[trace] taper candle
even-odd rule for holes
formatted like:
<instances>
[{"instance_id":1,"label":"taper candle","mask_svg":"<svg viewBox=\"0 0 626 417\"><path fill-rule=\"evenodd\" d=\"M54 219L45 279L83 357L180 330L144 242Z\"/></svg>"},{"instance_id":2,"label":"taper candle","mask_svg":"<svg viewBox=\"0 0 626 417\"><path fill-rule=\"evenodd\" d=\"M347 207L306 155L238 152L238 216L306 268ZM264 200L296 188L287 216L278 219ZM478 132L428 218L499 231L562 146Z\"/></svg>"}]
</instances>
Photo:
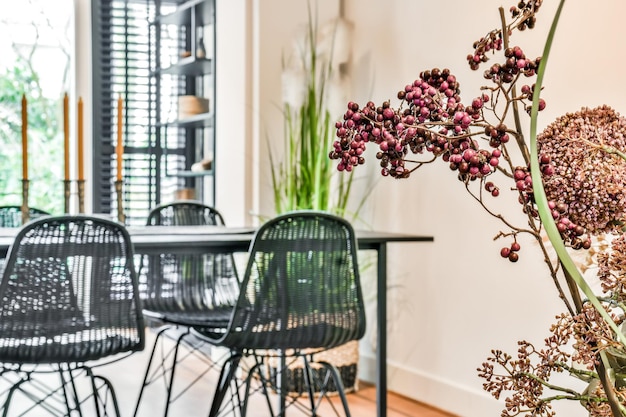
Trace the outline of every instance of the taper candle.
<instances>
[{"instance_id":1,"label":"taper candle","mask_svg":"<svg viewBox=\"0 0 626 417\"><path fill-rule=\"evenodd\" d=\"M84 176L83 143L83 104L82 97L79 97L78 104L78 112L77 116L78 120L78 127L77 131L78 135L77 145L78 169L78 180L80 181L84 180Z\"/></svg>"},{"instance_id":2,"label":"taper candle","mask_svg":"<svg viewBox=\"0 0 626 417\"><path fill-rule=\"evenodd\" d=\"M70 179L70 166L69 157L70 153L69 148L69 98L67 93L65 93L63 103L63 111L64 133L64 178L66 181Z\"/></svg>"},{"instance_id":3,"label":"taper candle","mask_svg":"<svg viewBox=\"0 0 626 417\"><path fill-rule=\"evenodd\" d=\"M123 129L122 125L123 109L123 104L121 94L118 98L117 119L117 142L116 146L117 166L117 180L122 182L122 173L123 151Z\"/></svg>"},{"instance_id":4,"label":"taper candle","mask_svg":"<svg viewBox=\"0 0 626 417\"><path fill-rule=\"evenodd\" d=\"M22 166L23 170L22 179L24 180L28 180L28 143L27 128L28 124L27 107L27 100L25 94L23 94L22 101L21 106L22 104Z\"/></svg>"}]
</instances>

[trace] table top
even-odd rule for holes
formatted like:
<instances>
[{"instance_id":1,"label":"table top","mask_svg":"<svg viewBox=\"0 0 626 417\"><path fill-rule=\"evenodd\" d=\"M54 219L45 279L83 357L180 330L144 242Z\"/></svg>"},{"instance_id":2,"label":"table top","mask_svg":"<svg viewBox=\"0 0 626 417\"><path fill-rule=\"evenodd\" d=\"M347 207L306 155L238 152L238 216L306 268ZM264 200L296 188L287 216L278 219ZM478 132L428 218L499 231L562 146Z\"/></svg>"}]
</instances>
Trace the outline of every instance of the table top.
<instances>
[{"instance_id":1,"label":"table top","mask_svg":"<svg viewBox=\"0 0 626 417\"><path fill-rule=\"evenodd\" d=\"M248 227L202 226L144 226L134 227L130 226L127 228L134 246L139 252L157 250L166 246L171 247L187 248L191 247L203 249L219 247L235 250L245 250L253 239L256 228ZM374 249L385 243L394 242L430 242L435 239L431 236L363 230L355 230L357 241L360 249ZM19 229L15 228L0 228L0 252L6 252L11 244Z\"/></svg>"},{"instance_id":2,"label":"table top","mask_svg":"<svg viewBox=\"0 0 626 417\"><path fill-rule=\"evenodd\" d=\"M197 244L210 246L214 243L218 245L238 246L244 243L249 244L254 236L256 228L246 227L202 226L147 226L145 227L129 227L128 231L135 246L146 247L162 245L162 242L185 244ZM360 248L365 249L389 242L411 242L434 241L432 236L415 235L385 232L361 230L355 230L356 238Z\"/></svg>"}]
</instances>

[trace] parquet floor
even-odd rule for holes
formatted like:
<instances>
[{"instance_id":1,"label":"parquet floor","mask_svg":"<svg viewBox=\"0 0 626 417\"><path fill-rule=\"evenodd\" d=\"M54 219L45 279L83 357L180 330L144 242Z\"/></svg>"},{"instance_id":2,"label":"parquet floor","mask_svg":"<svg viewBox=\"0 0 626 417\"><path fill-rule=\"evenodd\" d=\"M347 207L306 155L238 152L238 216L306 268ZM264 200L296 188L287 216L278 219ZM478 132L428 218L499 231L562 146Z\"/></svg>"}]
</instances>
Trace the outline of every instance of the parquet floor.
<instances>
[{"instance_id":1,"label":"parquet floor","mask_svg":"<svg viewBox=\"0 0 626 417\"><path fill-rule=\"evenodd\" d=\"M215 372L211 371L195 384L193 388L184 394L184 398L172 405L170 416L176 417L183 416L206 416L211 393L215 385ZM389 391L387 417L456 417L451 414ZM376 417L376 390L374 385L360 381L358 391L348 394L348 401L352 417ZM153 394L146 402L142 403L138 417L152 417L162 415L162 397ZM202 366L200 361L192 359L177 368L177 380L190 380L196 377ZM131 369L135 369L137 373L143 375L147 363L148 351L139 353L136 358L128 358L126 365L114 365L126 368L126 373ZM251 405L248 411L248 417L267 417L268 413L264 398L260 395L254 395L251 399ZM119 396L136 394L127 399L127 403L135 400L139 385L137 381L139 376L135 374L131 389L127 389L116 380L116 388ZM290 407L289 417L300 417L305 415ZM148 342L147 346L151 347L151 335L148 331ZM340 405L340 399L335 396L332 401ZM321 413L322 416L333 415L332 413ZM125 415L132 416L132 413L125 412Z\"/></svg>"},{"instance_id":2,"label":"parquet floor","mask_svg":"<svg viewBox=\"0 0 626 417\"><path fill-rule=\"evenodd\" d=\"M173 417L207 416L217 379L217 372L213 370L203 373L206 368L205 355L189 355L176 369L177 398L171 405L168 416ZM113 383L120 405L121 417L132 417L152 345L154 334L148 330L146 350L138 352L117 362L97 368L96 373L106 377ZM399 395L389 391L387 417L456 417L442 411ZM376 390L374 385L360 382L358 391L348 394L349 408L353 417L376 417ZM165 385L161 379L145 391L137 417L159 417L164 415L165 406ZM269 416L265 396L256 394L251 396L247 417L265 417ZM286 414L290 417L301 417L307 415L291 406ZM333 416L336 414L327 411L332 407L325 403L318 414L322 417ZM29 406L30 402L24 403L17 399L17 408ZM340 405L339 397L334 395L330 401L336 405ZM36 411L26 415L39 417L40 413ZM89 405L86 415L91 416L93 411ZM10 415L16 415L12 405ZM278 400L275 396L271 401L276 404ZM83 381L78 388L85 388ZM49 376L56 378L55 373Z\"/></svg>"},{"instance_id":3,"label":"parquet floor","mask_svg":"<svg viewBox=\"0 0 626 417\"><path fill-rule=\"evenodd\" d=\"M453 415L389 391L388 396L388 402L387 417L454 417ZM373 385L360 382L358 391L348 395L348 401L352 415L356 417L376 417L375 387Z\"/></svg>"}]
</instances>

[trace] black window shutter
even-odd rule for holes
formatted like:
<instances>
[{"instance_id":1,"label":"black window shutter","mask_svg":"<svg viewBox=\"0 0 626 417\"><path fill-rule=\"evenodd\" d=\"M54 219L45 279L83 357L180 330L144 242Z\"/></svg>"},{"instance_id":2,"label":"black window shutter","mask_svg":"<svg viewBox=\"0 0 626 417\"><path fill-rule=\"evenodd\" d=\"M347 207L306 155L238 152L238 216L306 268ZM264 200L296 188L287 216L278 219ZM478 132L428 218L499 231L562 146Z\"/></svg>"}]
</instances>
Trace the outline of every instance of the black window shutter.
<instances>
[{"instance_id":1,"label":"black window shutter","mask_svg":"<svg viewBox=\"0 0 626 417\"><path fill-rule=\"evenodd\" d=\"M154 93L150 85L149 68L149 18L151 11L150 1L135 2L127 0L95 0L92 5L93 137L93 211L97 213L108 213L117 216L117 198L114 183L116 176L115 146L117 141L117 102L120 95L124 105L122 137L124 145L123 176L123 207L127 224L142 223L156 199L157 176L151 175L155 170L153 136L147 129L155 124L149 122L150 114L149 102Z\"/></svg>"},{"instance_id":2,"label":"black window shutter","mask_svg":"<svg viewBox=\"0 0 626 417\"><path fill-rule=\"evenodd\" d=\"M114 184L116 177L117 100L120 93L124 104L123 131L124 154L123 165L123 208L127 225L144 224L150 209L161 202L162 195L173 195L174 190L187 186L184 178L168 177L166 171L184 169L189 160L180 154L184 149L184 137L178 138L174 135L162 141L161 132L157 127L156 116L160 112L158 96L165 94L175 96L184 85L171 87L173 91L157 91L152 73L156 61L152 55L157 38L152 23L156 8L170 2L155 0L93 0L92 5L93 143L93 212L117 215L117 197ZM168 152L164 152L161 142L167 142Z\"/></svg>"}]
</instances>

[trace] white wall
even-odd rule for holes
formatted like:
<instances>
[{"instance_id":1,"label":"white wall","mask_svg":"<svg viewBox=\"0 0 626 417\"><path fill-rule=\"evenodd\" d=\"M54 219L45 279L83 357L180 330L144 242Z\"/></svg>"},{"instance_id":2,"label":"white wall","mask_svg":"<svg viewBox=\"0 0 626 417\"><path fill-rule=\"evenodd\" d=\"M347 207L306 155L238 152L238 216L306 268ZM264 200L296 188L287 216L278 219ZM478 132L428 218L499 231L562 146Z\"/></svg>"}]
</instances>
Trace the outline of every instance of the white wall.
<instances>
[{"instance_id":1,"label":"white wall","mask_svg":"<svg viewBox=\"0 0 626 417\"><path fill-rule=\"evenodd\" d=\"M373 229L433 235L435 243L397 244L390 247L389 338L389 389L463 416L499 415L503 404L490 398L482 389L476 370L494 347L515 353L517 340L524 339L541 344L554 315L563 310L533 242L522 240L521 260L514 265L499 258L499 248L509 243L491 240L501 228L464 191L462 185L443 163L426 167L407 180L379 180L374 159L361 172L376 184L363 214ZM479 8L471 2L448 0L429 2L402 0L347 0L346 17L354 23L352 99L358 102L393 100L397 91L416 78L421 70L437 67L452 69L461 82L462 97L469 101L483 84L482 71L470 72L464 60L474 41L498 24L497 6L509 7L500 0L481 0ZM244 9L254 15L243 20L252 26L233 28L235 60L231 70L240 75L240 60L251 59L243 88L253 90L253 95L240 95L241 87L235 89L227 110L231 118L226 129L229 134L217 133L220 141L234 131L245 136L234 147L243 153L247 180L236 177L235 185L246 195L239 201L228 176L219 175L218 203L222 208L232 202L234 210L266 214L273 213L266 138L279 145L282 140L282 118L279 110L281 54L289 45L297 26L307 22L307 0L249 0ZM626 88L621 81L620 43L626 36L626 27L619 19L626 14L626 3L616 0L600 0L596 2L567 2L544 85L548 105L539 122L543 127L561 113L606 103L623 110ZM544 2L536 29L514 37L530 57L540 55L556 2ZM368 334L362 342L362 377L372 380L375 323L370 320ZM339 0L319 0L320 22L337 15ZM259 35L247 44L255 47L243 59L237 38L250 31ZM520 217L518 204L512 199L499 202L507 216ZM241 159L235 154L223 155L220 147L217 157L235 160L233 169L240 169ZM584 415L582 408L572 405L565 415ZM252 133L242 123L255 123L259 124ZM237 124L242 107L250 112ZM373 300L371 279L365 283ZM230 65L220 57L220 65Z\"/></svg>"},{"instance_id":2,"label":"white wall","mask_svg":"<svg viewBox=\"0 0 626 417\"><path fill-rule=\"evenodd\" d=\"M216 41L216 53L219 58L216 62L216 109L220 109L216 113L216 179L216 200L218 208L224 215L226 223L232 226L252 225L255 220L250 214L256 205L253 196L254 190L252 184L253 178L257 178L255 157L256 153L254 122L258 117L252 106L254 101L253 76L254 57L253 52L254 27L251 0L216 0L216 16L218 35Z\"/></svg>"}]
</instances>

